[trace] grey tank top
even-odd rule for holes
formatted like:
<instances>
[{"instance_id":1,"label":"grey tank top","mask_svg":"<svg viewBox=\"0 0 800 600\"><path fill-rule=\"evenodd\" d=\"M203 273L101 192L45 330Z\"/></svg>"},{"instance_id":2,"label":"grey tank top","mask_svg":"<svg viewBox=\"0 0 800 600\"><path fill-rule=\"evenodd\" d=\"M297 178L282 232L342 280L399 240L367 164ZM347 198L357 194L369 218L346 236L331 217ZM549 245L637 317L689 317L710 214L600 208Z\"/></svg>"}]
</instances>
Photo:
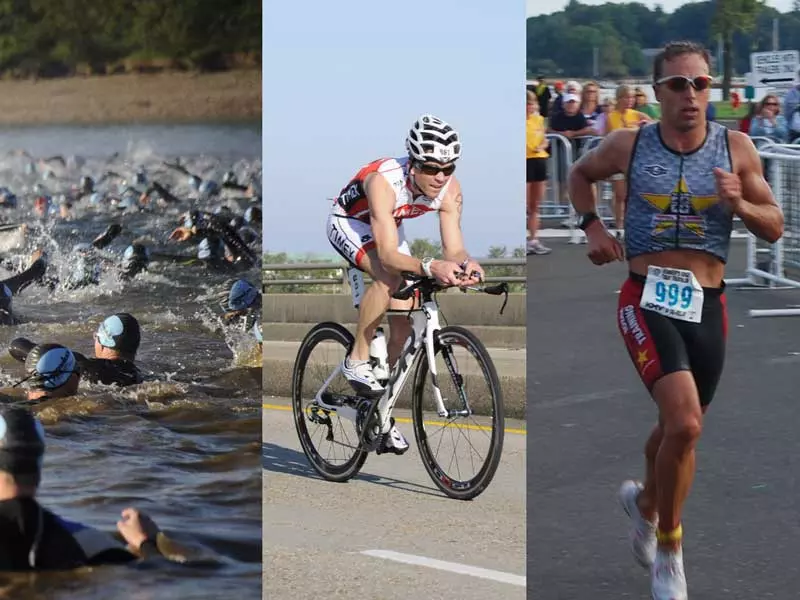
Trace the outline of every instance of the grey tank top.
<instances>
[{"instance_id":1,"label":"grey tank top","mask_svg":"<svg viewBox=\"0 0 800 600\"><path fill-rule=\"evenodd\" d=\"M668 148L662 141L658 123L649 124L639 129L632 153L628 174L628 188L625 218L625 240L627 257L678 249L690 249L707 252L726 264L729 248L733 214L719 202L713 170L716 166L730 172L732 168L727 128L714 122L709 122L705 141L699 149L688 154L681 154Z\"/></svg>"}]
</instances>

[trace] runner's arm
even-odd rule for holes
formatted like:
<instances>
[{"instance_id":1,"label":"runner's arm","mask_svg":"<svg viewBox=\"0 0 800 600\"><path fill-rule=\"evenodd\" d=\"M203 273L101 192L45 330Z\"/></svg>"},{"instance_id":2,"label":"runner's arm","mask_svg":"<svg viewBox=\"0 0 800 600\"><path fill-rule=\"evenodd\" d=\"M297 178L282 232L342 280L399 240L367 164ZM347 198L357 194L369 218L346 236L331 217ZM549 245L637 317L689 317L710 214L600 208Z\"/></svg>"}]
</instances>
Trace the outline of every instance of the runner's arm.
<instances>
[{"instance_id":1,"label":"runner's arm","mask_svg":"<svg viewBox=\"0 0 800 600\"><path fill-rule=\"evenodd\" d=\"M454 177L451 181L439 212L440 232L444 259L462 265L469 259L469 254L465 249L461 227L461 218L463 198L459 181Z\"/></svg>"},{"instance_id":2,"label":"runner's arm","mask_svg":"<svg viewBox=\"0 0 800 600\"><path fill-rule=\"evenodd\" d=\"M769 185L764 178L761 160L751 139L745 134L735 131L728 131L732 157L734 159L734 171L740 177L742 198L737 213L749 231L758 237L770 243L774 243L783 235L784 225L784 218L782 210L776 201Z\"/></svg>"},{"instance_id":3,"label":"runner's arm","mask_svg":"<svg viewBox=\"0 0 800 600\"><path fill-rule=\"evenodd\" d=\"M365 191L367 196L370 213L370 223L378 257L381 263L389 269L399 272L410 272L424 276L421 260L405 255L398 251L399 241L398 229L393 214L395 199L395 193L388 181L381 174L373 173L368 176L365 182Z\"/></svg>"},{"instance_id":4,"label":"runner's arm","mask_svg":"<svg viewBox=\"0 0 800 600\"><path fill-rule=\"evenodd\" d=\"M568 178L569 197L577 213L581 215L596 211L596 197L594 183L608 179L614 175L625 172L630 156L637 130L620 129L608 134L598 146L585 154L571 166Z\"/></svg>"}]
</instances>

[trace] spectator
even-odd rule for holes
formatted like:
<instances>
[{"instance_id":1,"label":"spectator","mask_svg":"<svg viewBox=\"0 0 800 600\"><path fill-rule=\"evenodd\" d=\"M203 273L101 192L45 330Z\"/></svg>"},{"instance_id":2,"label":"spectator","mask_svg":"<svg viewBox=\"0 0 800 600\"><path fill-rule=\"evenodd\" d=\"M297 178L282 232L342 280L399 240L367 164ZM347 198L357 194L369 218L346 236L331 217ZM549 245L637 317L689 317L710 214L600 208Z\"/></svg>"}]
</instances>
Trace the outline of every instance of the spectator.
<instances>
[{"instance_id":1,"label":"spectator","mask_svg":"<svg viewBox=\"0 0 800 600\"><path fill-rule=\"evenodd\" d=\"M540 255L548 254L552 251L543 245L538 239L540 205L544 196L547 180L547 161L549 156L547 150L548 143L545 133L544 117L540 113L540 108L536 94L527 91L526 148L526 199L528 236L526 246L526 253Z\"/></svg>"},{"instance_id":2,"label":"spectator","mask_svg":"<svg viewBox=\"0 0 800 600\"><path fill-rule=\"evenodd\" d=\"M602 107L599 101L599 87L596 82L590 81L584 85L581 94L581 98L580 111L586 119L589 126L594 129L597 120L603 112Z\"/></svg>"},{"instance_id":3,"label":"spectator","mask_svg":"<svg viewBox=\"0 0 800 600\"><path fill-rule=\"evenodd\" d=\"M783 114L786 115L786 119L791 119L791 117L800 104L800 84L799 84L788 91L784 97ZM799 71L798 75L800 75Z\"/></svg>"},{"instance_id":4,"label":"spectator","mask_svg":"<svg viewBox=\"0 0 800 600\"><path fill-rule=\"evenodd\" d=\"M769 94L762 100L760 110L757 116L752 119L749 133L751 137L765 137L777 143L788 143L789 133L788 125L785 118L780 114L780 105L777 96Z\"/></svg>"},{"instance_id":5,"label":"spectator","mask_svg":"<svg viewBox=\"0 0 800 600\"><path fill-rule=\"evenodd\" d=\"M653 120L657 120L658 116L657 112L654 106L649 103L647 95L642 88L636 87L634 91L635 99L633 108L638 111L646 115Z\"/></svg>"},{"instance_id":6,"label":"spectator","mask_svg":"<svg viewBox=\"0 0 800 600\"><path fill-rule=\"evenodd\" d=\"M602 99L599 109L599 113L594 122L594 130L595 134L601 136L605 134L607 127L608 116L614 105L613 99L609 98Z\"/></svg>"},{"instance_id":7,"label":"spectator","mask_svg":"<svg viewBox=\"0 0 800 600\"><path fill-rule=\"evenodd\" d=\"M536 87L534 93L536 95L540 114L546 120L548 116L548 111L552 98L552 92L544 76L540 76Z\"/></svg>"},{"instance_id":8,"label":"spectator","mask_svg":"<svg viewBox=\"0 0 800 600\"><path fill-rule=\"evenodd\" d=\"M551 109L549 118L551 119L562 110L563 100L564 95L576 95L580 97L582 91L582 87L576 80L569 80L566 85L563 93L558 89L559 93L554 100Z\"/></svg>"},{"instance_id":9,"label":"spectator","mask_svg":"<svg viewBox=\"0 0 800 600\"><path fill-rule=\"evenodd\" d=\"M566 93L563 97L561 110L553 114L549 122L548 132L557 133L566 137L572 141L573 149L573 156L578 156L580 141L575 139L584 136L588 136L592 134L593 130L585 116L580 110L580 98L577 94Z\"/></svg>"}]
</instances>

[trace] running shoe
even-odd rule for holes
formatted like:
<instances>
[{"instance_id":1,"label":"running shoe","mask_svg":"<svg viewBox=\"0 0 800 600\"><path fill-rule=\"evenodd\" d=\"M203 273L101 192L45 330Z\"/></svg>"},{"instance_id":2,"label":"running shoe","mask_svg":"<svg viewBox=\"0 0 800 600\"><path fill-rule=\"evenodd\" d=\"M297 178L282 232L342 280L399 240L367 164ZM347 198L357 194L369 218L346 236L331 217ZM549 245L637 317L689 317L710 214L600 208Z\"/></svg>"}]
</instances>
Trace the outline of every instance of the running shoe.
<instances>
[{"instance_id":1,"label":"running shoe","mask_svg":"<svg viewBox=\"0 0 800 600\"><path fill-rule=\"evenodd\" d=\"M680 547L676 550L667 550L660 547L657 551L652 570L652 578L651 591L653 600L688 600L688 593L683 562L682 548Z\"/></svg>"},{"instance_id":2,"label":"running shoe","mask_svg":"<svg viewBox=\"0 0 800 600\"><path fill-rule=\"evenodd\" d=\"M537 239L533 239L528 241L526 245L526 255L545 255L549 254L552 250L550 248L546 247Z\"/></svg>"},{"instance_id":3,"label":"running shoe","mask_svg":"<svg viewBox=\"0 0 800 600\"><path fill-rule=\"evenodd\" d=\"M651 523L642 517L637 504L637 499L644 486L638 481L628 480L622 483L618 493L619 502L632 522L632 526L629 532L629 539L632 552L637 562L645 568L650 568L653 564L655 559L657 546L656 531L657 523Z\"/></svg>"}]
</instances>

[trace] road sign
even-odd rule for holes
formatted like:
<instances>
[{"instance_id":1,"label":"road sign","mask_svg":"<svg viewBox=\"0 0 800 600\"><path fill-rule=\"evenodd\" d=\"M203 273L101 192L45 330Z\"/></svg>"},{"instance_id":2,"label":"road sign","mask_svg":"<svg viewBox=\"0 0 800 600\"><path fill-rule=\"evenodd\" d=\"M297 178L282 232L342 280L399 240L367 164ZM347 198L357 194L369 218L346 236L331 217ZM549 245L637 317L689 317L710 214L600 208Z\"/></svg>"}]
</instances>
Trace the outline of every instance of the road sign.
<instances>
[{"instance_id":1,"label":"road sign","mask_svg":"<svg viewBox=\"0 0 800 600\"><path fill-rule=\"evenodd\" d=\"M750 82L756 86L769 88L774 93L782 94L799 83L798 70L800 70L800 52L794 50L790 51L779 51L754 53L750 54L751 64Z\"/></svg>"}]
</instances>

